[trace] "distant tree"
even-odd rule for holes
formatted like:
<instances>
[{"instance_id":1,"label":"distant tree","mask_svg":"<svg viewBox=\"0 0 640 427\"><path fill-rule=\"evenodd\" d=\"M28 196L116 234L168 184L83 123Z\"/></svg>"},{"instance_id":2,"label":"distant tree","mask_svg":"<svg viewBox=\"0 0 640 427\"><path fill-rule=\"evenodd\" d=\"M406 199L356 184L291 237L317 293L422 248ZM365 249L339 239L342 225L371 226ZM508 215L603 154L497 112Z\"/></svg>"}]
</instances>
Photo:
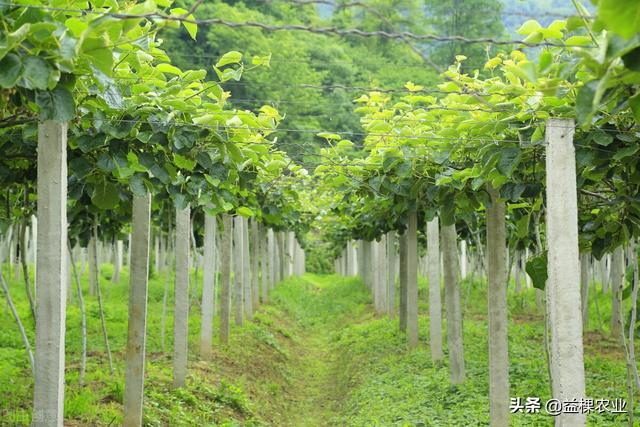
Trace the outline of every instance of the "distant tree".
<instances>
[{"instance_id":1,"label":"distant tree","mask_svg":"<svg viewBox=\"0 0 640 427\"><path fill-rule=\"evenodd\" d=\"M503 6L499 0L425 0L426 13L431 31L437 34L448 36L458 35L468 38L490 37L495 38L500 38L505 35L505 29L503 25L501 13ZM453 63L456 55L465 55L468 59L463 65L471 69L480 68L486 59L494 56L497 47L481 43L452 42L439 42L432 44L426 49L430 54L433 61L440 66L445 67Z\"/></svg>"},{"instance_id":2,"label":"distant tree","mask_svg":"<svg viewBox=\"0 0 640 427\"><path fill-rule=\"evenodd\" d=\"M163 32L164 46L182 69L207 69L210 80L218 80L213 68L219 56L232 49L244 53L246 68L251 68L251 58L272 55L270 68L261 67L246 73L240 82L228 82L222 87L233 93L232 103L241 108L255 110L264 104L274 105L285 116L278 137L278 144L294 159L311 170L321 160L315 153L327 141L317 137L314 131L336 131L356 143L362 138L359 117L353 113L354 105L353 101L369 90L344 90L334 86L401 89L408 80L424 85L435 81L437 73L424 65L418 56L400 41L378 38L339 37L301 32L268 32L248 27L230 28L220 25L199 28L197 44L193 42L184 29ZM319 26L333 25L345 28L361 28L366 30L417 31L424 27L426 17L421 3L416 0L374 0L369 7L350 7L321 10L313 5L248 0L244 2L228 1L206 1L197 9L196 18L220 17L235 22L254 21L275 24L305 24ZM194 0L178 0L176 5L189 9Z\"/></svg>"}]
</instances>

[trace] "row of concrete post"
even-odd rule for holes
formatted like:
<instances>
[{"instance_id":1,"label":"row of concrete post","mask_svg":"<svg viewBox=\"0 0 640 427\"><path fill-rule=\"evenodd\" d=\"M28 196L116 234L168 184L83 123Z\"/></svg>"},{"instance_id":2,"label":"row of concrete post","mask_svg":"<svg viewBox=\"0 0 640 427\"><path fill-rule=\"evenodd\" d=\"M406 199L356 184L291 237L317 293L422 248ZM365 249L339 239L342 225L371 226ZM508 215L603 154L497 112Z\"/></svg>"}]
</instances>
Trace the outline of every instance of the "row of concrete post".
<instances>
[{"instance_id":1,"label":"row of concrete post","mask_svg":"<svg viewBox=\"0 0 640 427\"><path fill-rule=\"evenodd\" d=\"M546 124L546 244L548 253L546 295L546 309L549 317L550 335L550 364L553 398L563 402L586 398L582 335L583 329L581 295L580 258L578 243L576 166L573 142L574 122L570 119L549 119ZM486 212L486 255L482 256L488 281L488 325L490 418L492 426L509 426L509 380L507 296L508 256L506 237L506 207L497 190L487 183L486 188L491 200ZM427 224L427 267L429 279L430 342L434 363L442 357L441 346L440 267L443 269L444 293L446 305L448 356L452 384L461 383L465 377L459 278L467 274L466 245L461 246L462 263L459 258L455 225L437 225L436 217ZM351 276L357 272L371 291L377 313L394 304L389 299L395 284L384 272L395 268L386 250L382 249L389 240L388 233L377 242L359 241L357 253L353 254L354 242L350 242L336 261L336 272ZM407 229L399 236L399 306L400 328L407 331L407 341L410 347L417 347L417 267L416 212L409 212ZM586 426L586 413L562 413L554 419L557 426ZM613 255L613 275L619 276L618 267L623 265L615 251Z\"/></svg>"}]
</instances>

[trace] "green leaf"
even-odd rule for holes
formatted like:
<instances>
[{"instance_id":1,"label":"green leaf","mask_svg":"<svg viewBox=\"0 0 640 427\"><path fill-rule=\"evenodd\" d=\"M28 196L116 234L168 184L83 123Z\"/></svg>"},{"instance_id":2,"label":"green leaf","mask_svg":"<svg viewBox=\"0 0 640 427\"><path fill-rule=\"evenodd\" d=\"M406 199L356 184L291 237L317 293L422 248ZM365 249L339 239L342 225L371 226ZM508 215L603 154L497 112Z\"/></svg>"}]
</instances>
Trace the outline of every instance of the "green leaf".
<instances>
[{"instance_id":1,"label":"green leaf","mask_svg":"<svg viewBox=\"0 0 640 427\"><path fill-rule=\"evenodd\" d=\"M48 87L49 75L52 70L45 60L36 56L27 56L23 62L23 72L22 74L25 88L30 89L35 89L46 90Z\"/></svg>"},{"instance_id":2,"label":"green leaf","mask_svg":"<svg viewBox=\"0 0 640 427\"><path fill-rule=\"evenodd\" d=\"M535 20L528 20L522 24L520 28L516 31L518 34L527 36L541 29L543 27Z\"/></svg>"},{"instance_id":3,"label":"green leaf","mask_svg":"<svg viewBox=\"0 0 640 427\"><path fill-rule=\"evenodd\" d=\"M196 165L196 160L189 159L176 153L174 153L174 161L175 165L179 168L188 170L189 171L193 171Z\"/></svg>"},{"instance_id":4,"label":"green leaf","mask_svg":"<svg viewBox=\"0 0 640 427\"><path fill-rule=\"evenodd\" d=\"M129 183L129 187L131 191L134 195L142 197L146 195L147 189L145 185L144 178L139 174L135 174L130 178Z\"/></svg>"},{"instance_id":5,"label":"green leaf","mask_svg":"<svg viewBox=\"0 0 640 427\"><path fill-rule=\"evenodd\" d=\"M244 207L239 207L236 209L236 213L246 218L252 217L254 214L254 213L250 208L246 207L242 206Z\"/></svg>"},{"instance_id":6,"label":"green leaf","mask_svg":"<svg viewBox=\"0 0 640 427\"><path fill-rule=\"evenodd\" d=\"M53 120L59 122L65 122L75 118L75 103L72 95L70 91L64 87L58 86L52 91L37 91L35 96L37 104L40 110L39 120Z\"/></svg>"},{"instance_id":7,"label":"green leaf","mask_svg":"<svg viewBox=\"0 0 640 427\"><path fill-rule=\"evenodd\" d=\"M180 76L182 75L182 71L178 68L170 64L166 63L161 63L163 64L158 64L156 67L157 70L164 73L174 74Z\"/></svg>"},{"instance_id":8,"label":"green leaf","mask_svg":"<svg viewBox=\"0 0 640 427\"><path fill-rule=\"evenodd\" d=\"M584 46L591 45L593 42L590 36L573 36L571 37L570 37L565 40L565 44L569 46Z\"/></svg>"},{"instance_id":9,"label":"green leaf","mask_svg":"<svg viewBox=\"0 0 640 427\"><path fill-rule=\"evenodd\" d=\"M19 56L12 53L10 53L1 60L0 61L0 87L7 88L13 87L16 83L19 77L22 70L22 62Z\"/></svg>"},{"instance_id":10,"label":"green leaf","mask_svg":"<svg viewBox=\"0 0 640 427\"><path fill-rule=\"evenodd\" d=\"M640 25L640 3L636 0L600 0L597 13L598 19L605 23L605 24L610 31L618 34L628 39L638 32Z\"/></svg>"},{"instance_id":11,"label":"green leaf","mask_svg":"<svg viewBox=\"0 0 640 427\"><path fill-rule=\"evenodd\" d=\"M522 156L522 150L518 147L508 147L501 149L498 153L499 158L496 167L502 174L508 177L513 173L513 171L520 161Z\"/></svg>"},{"instance_id":12,"label":"green leaf","mask_svg":"<svg viewBox=\"0 0 640 427\"><path fill-rule=\"evenodd\" d=\"M182 23L188 33L193 40L196 40L196 37L198 28L197 24L190 22L186 22L182 21ZM181 8L174 8L169 11L172 16L184 16L190 20L195 20L193 15L189 14L188 10Z\"/></svg>"},{"instance_id":13,"label":"green leaf","mask_svg":"<svg viewBox=\"0 0 640 427\"><path fill-rule=\"evenodd\" d=\"M31 24L26 24L21 25L22 26L12 33L6 34L0 42L0 60L6 55L12 50L28 36L30 30Z\"/></svg>"},{"instance_id":14,"label":"green leaf","mask_svg":"<svg viewBox=\"0 0 640 427\"><path fill-rule=\"evenodd\" d=\"M183 193L178 193L173 196L174 205L177 210L182 210L186 208L189 204L186 195L182 194Z\"/></svg>"},{"instance_id":15,"label":"green leaf","mask_svg":"<svg viewBox=\"0 0 640 427\"><path fill-rule=\"evenodd\" d=\"M613 141L613 136L610 135L604 132L597 132L599 133L594 133L592 137L594 141L595 142L599 145L603 146L607 146L611 144Z\"/></svg>"},{"instance_id":16,"label":"green leaf","mask_svg":"<svg viewBox=\"0 0 640 427\"><path fill-rule=\"evenodd\" d=\"M231 64L237 64L241 62L243 54L237 51L231 51L226 53L225 53L216 64L215 68L220 68L226 65Z\"/></svg>"},{"instance_id":17,"label":"green leaf","mask_svg":"<svg viewBox=\"0 0 640 427\"><path fill-rule=\"evenodd\" d=\"M633 145L627 146L619 150L614 154L613 159L616 160L620 160L624 158L629 157L633 155L640 149L640 145L639 144L635 144Z\"/></svg>"},{"instance_id":18,"label":"green leaf","mask_svg":"<svg viewBox=\"0 0 640 427\"><path fill-rule=\"evenodd\" d=\"M636 48L627 53L621 57L624 63L625 67L636 72L640 71L640 47L636 47Z\"/></svg>"},{"instance_id":19,"label":"green leaf","mask_svg":"<svg viewBox=\"0 0 640 427\"><path fill-rule=\"evenodd\" d=\"M204 79L205 78L207 73L206 70L188 70L183 73L183 74L181 78L183 82L187 83L190 82Z\"/></svg>"},{"instance_id":20,"label":"green leaf","mask_svg":"<svg viewBox=\"0 0 640 427\"><path fill-rule=\"evenodd\" d=\"M103 210L107 210L115 208L119 202L118 190L115 185L105 180L101 183L97 184L94 188L93 193L91 197L92 203L97 207Z\"/></svg>"},{"instance_id":21,"label":"green leaf","mask_svg":"<svg viewBox=\"0 0 640 427\"><path fill-rule=\"evenodd\" d=\"M535 83L537 80L537 73L536 69L535 64L529 61L524 61L517 65L505 65L504 69L510 72L521 79L528 82Z\"/></svg>"},{"instance_id":22,"label":"green leaf","mask_svg":"<svg viewBox=\"0 0 640 427\"><path fill-rule=\"evenodd\" d=\"M633 95L633 96L629 98L628 102L631 109L634 115L636 122L640 122L640 90Z\"/></svg>"},{"instance_id":23,"label":"green leaf","mask_svg":"<svg viewBox=\"0 0 640 427\"><path fill-rule=\"evenodd\" d=\"M78 147L83 153L87 153L105 144L106 139L104 135L99 136L93 135L83 134L78 137L75 141Z\"/></svg>"},{"instance_id":24,"label":"green leaf","mask_svg":"<svg viewBox=\"0 0 640 427\"><path fill-rule=\"evenodd\" d=\"M100 37L101 38L87 38L82 45L81 53L89 59L90 64L94 66L108 76L112 75L113 59L113 52L106 42L104 38Z\"/></svg>"},{"instance_id":25,"label":"green leaf","mask_svg":"<svg viewBox=\"0 0 640 427\"><path fill-rule=\"evenodd\" d=\"M338 134L325 132L321 132L316 134L319 137L324 138L328 140L340 140L341 138L342 137Z\"/></svg>"},{"instance_id":26,"label":"green leaf","mask_svg":"<svg viewBox=\"0 0 640 427\"><path fill-rule=\"evenodd\" d=\"M575 107L578 126L582 126L590 122L594 112L593 102L599 82L599 80L593 80L581 87L576 98L576 105Z\"/></svg>"},{"instance_id":27,"label":"green leaf","mask_svg":"<svg viewBox=\"0 0 640 427\"><path fill-rule=\"evenodd\" d=\"M542 73L546 71L549 68L553 61L553 56L551 52L547 50L545 50L540 54L539 61L539 72Z\"/></svg>"},{"instance_id":28,"label":"green leaf","mask_svg":"<svg viewBox=\"0 0 640 427\"><path fill-rule=\"evenodd\" d=\"M516 234L518 238L522 239L526 237L527 237L529 229L529 219L530 221L529 215L523 215L518 221L517 219L516 226L517 232Z\"/></svg>"},{"instance_id":29,"label":"green leaf","mask_svg":"<svg viewBox=\"0 0 640 427\"><path fill-rule=\"evenodd\" d=\"M527 261L525 269L527 274L529 275L532 280L533 287L544 291L548 276L547 269L547 253L546 251L541 254L537 256L531 258Z\"/></svg>"}]
</instances>

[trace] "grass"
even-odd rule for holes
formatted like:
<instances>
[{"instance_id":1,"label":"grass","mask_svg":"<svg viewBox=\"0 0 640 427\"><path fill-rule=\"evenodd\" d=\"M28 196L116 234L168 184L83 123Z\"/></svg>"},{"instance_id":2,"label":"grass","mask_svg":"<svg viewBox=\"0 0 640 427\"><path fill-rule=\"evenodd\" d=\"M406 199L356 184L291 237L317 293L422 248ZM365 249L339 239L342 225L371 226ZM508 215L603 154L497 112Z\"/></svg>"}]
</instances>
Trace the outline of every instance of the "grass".
<instances>
[{"instance_id":1,"label":"grass","mask_svg":"<svg viewBox=\"0 0 640 427\"><path fill-rule=\"evenodd\" d=\"M426 282L420 280L420 348L407 351L403 334L398 331L397 321L373 315L369 293L357 279L314 275L290 279L273 290L270 304L260 306L253 321L241 327L233 326L230 346L221 348L215 340L213 361L200 361L197 355L200 329L199 306L196 299L192 302L189 329L189 372L186 389L172 389L172 290L169 295L165 353L161 347L160 326L164 279L162 273L151 277L149 292L147 353L144 424L150 426L320 426L327 425L346 426L461 426L488 425L488 362L485 284L471 280L463 281L464 331L467 380L462 386L450 387L448 365L434 366L429 357ZM109 372L101 334L96 298L87 296L88 271L83 276L88 317L89 355L85 386L78 385L81 342L78 302L72 299L67 310L67 358L65 408L65 425L120 425L124 390L124 352L126 347L128 278L125 271L120 284L110 283L111 265L102 266L102 285L109 336L116 370L114 376ZM530 288L519 294L509 293L509 340L511 396L549 398L549 388L543 348L542 318L535 306L535 293ZM0 410L2 425L29 425L33 382L19 334L10 313L0 310L0 317L6 326L0 329ZM593 305L590 325L585 335L585 361L588 395L594 398L626 398L624 358L618 344L607 336L611 294L597 295L604 331L600 332ZM34 329L21 280L11 284L12 295L32 342ZM552 417L542 414L513 414L512 425L552 426ZM588 417L591 425L612 426L626 424L626 415L593 414Z\"/></svg>"}]
</instances>

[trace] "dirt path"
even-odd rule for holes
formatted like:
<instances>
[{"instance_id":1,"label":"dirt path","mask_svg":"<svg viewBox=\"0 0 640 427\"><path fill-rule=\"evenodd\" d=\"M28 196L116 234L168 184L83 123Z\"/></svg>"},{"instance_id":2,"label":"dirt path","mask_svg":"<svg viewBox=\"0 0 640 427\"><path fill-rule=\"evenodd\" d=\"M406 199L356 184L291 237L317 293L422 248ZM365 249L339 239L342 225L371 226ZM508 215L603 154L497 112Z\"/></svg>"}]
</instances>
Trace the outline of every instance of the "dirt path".
<instances>
[{"instance_id":1,"label":"dirt path","mask_svg":"<svg viewBox=\"0 0 640 427\"><path fill-rule=\"evenodd\" d=\"M327 315L331 320L324 322L318 322L310 326L302 325L301 333L298 337L299 349L291 365L292 400L291 410L286 425L305 427L336 425L333 420L338 412L343 395L340 391L341 371L338 365L339 355L334 353L331 343L332 335L347 321L344 314L339 318L330 318L328 312L324 312L321 308L332 306L326 299L331 298L329 290L333 285L325 283L318 277L318 281L305 277L306 282L313 286L310 298L317 301L318 312L314 316L321 318ZM351 319L351 312L347 315Z\"/></svg>"}]
</instances>

